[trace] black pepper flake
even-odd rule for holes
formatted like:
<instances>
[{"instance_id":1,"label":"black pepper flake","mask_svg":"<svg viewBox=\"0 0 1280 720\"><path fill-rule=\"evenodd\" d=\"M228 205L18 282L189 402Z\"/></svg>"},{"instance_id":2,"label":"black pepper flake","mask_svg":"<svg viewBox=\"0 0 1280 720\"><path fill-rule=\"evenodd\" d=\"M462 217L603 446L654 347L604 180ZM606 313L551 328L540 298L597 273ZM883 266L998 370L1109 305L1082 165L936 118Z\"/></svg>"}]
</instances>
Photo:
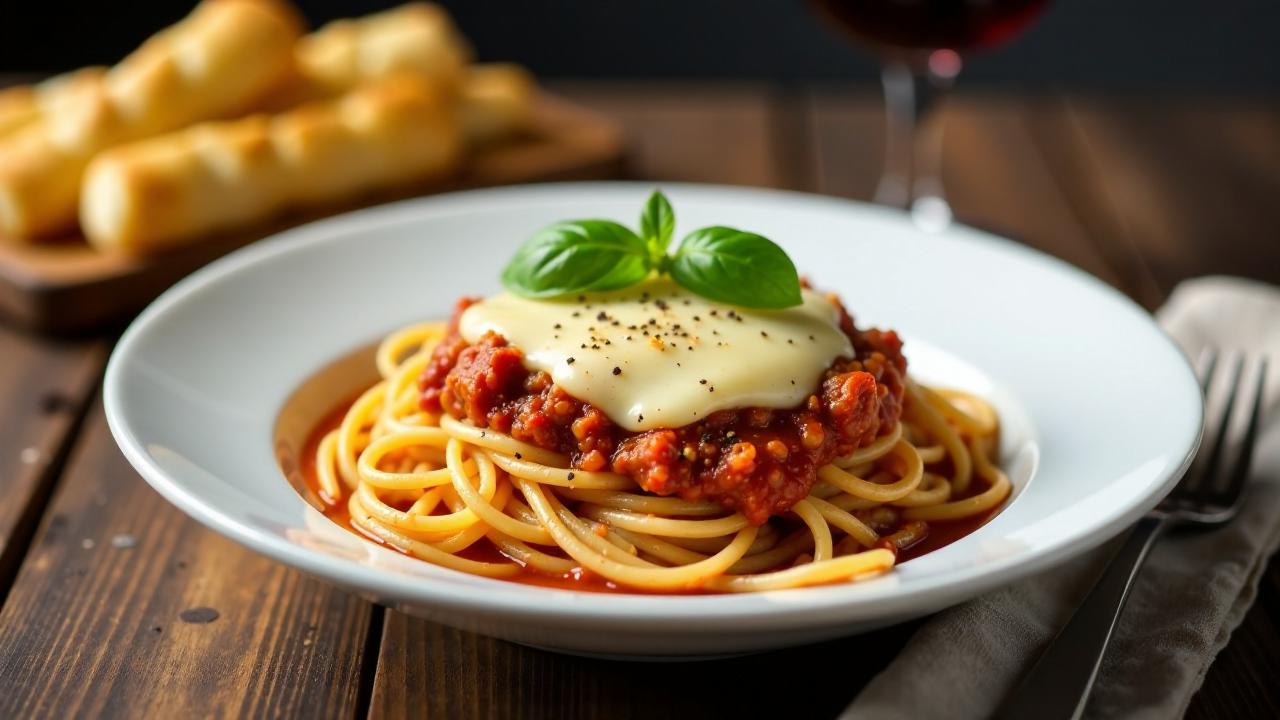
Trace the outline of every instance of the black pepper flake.
<instances>
[{"instance_id":1,"label":"black pepper flake","mask_svg":"<svg viewBox=\"0 0 1280 720\"><path fill-rule=\"evenodd\" d=\"M604 342L605 345L612 345L611 340L606 339Z\"/></svg>"},{"instance_id":2,"label":"black pepper flake","mask_svg":"<svg viewBox=\"0 0 1280 720\"><path fill-rule=\"evenodd\" d=\"M566 363L571 365L575 362L575 358L573 357L569 357L566 359Z\"/></svg>"},{"instance_id":3,"label":"black pepper flake","mask_svg":"<svg viewBox=\"0 0 1280 720\"><path fill-rule=\"evenodd\" d=\"M713 387L715 386L712 386L708 388L709 392L713 393L715 388Z\"/></svg>"},{"instance_id":4,"label":"black pepper flake","mask_svg":"<svg viewBox=\"0 0 1280 720\"><path fill-rule=\"evenodd\" d=\"M584 343L582 344L580 344L580 349L586 349L587 347L588 346Z\"/></svg>"},{"instance_id":5,"label":"black pepper flake","mask_svg":"<svg viewBox=\"0 0 1280 720\"><path fill-rule=\"evenodd\" d=\"M600 321L606 321L609 319L607 313L602 310L597 314L596 319Z\"/></svg>"},{"instance_id":6,"label":"black pepper flake","mask_svg":"<svg viewBox=\"0 0 1280 720\"><path fill-rule=\"evenodd\" d=\"M568 471L566 478L571 481L575 478L575 473L571 471L569 473Z\"/></svg>"},{"instance_id":7,"label":"black pepper flake","mask_svg":"<svg viewBox=\"0 0 1280 720\"><path fill-rule=\"evenodd\" d=\"M767 338L768 336L767 332L766 332L762 330L760 333L762 337Z\"/></svg>"},{"instance_id":8,"label":"black pepper flake","mask_svg":"<svg viewBox=\"0 0 1280 720\"><path fill-rule=\"evenodd\" d=\"M611 321L611 325L616 327L621 325L620 321L619 321L615 319Z\"/></svg>"},{"instance_id":9,"label":"black pepper flake","mask_svg":"<svg viewBox=\"0 0 1280 720\"><path fill-rule=\"evenodd\" d=\"M690 351L692 351L694 349L691 345L686 348Z\"/></svg>"},{"instance_id":10,"label":"black pepper flake","mask_svg":"<svg viewBox=\"0 0 1280 720\"><path fill-rule=\"evenodd\" d=\"M600 347L598 344L593 344L592 346L591 344L591 349L597 350L601 348Z\"/></svg>"},{"instance_id":11,"label":"black pepper flake","mask_svg":"<svg viewBox=\"0 0 1280 720\"><path fill-rule=\"evenodd\" d=\"M807 337L812 341L814 341L816 340L814 336L812 334Z\"/></svg>"},{"instance_id":12,"label":"black pepper flake","mask_svg":"<svg viewBox=\"0 0 1280 720\"><path fill-rule=\"evenodd\" d=\"M793 386L794 385L796 384L795 380L791 380L790 382Z\"/></svg>"},{"instance_id":13,"label":"black pepper flake","mask_svg":"<svg viewBox=\"0 0 1280 720\"><path fill-rule=\"evenodd\" d=\"M643 414L639 414L638 417L638 422L643 422L644 418Z\"/></svg>"},{"instance_id":14,"label":"black pepper flake","mask_svg":"<svg viewBox=\"0 0 1280 720\"><path fill-rule=\"evenodd\" d=\"M571 314L572 317L580 317L580 312L574 310Z\"/></svg>"},{"instance_id":15,"label":"black pepper flake","mask_svg":"<svg viewBox=\"0 0 1280 720\"><path fill-rule=\"evenodd\" d=\"M658 299L654 303L657 308L664 311L668 309L668 305L664 300Z\"/></svg>"},{"instance_id":16,"label":"black pepper flake","mask_svg":"<svg viewBox=\"0 0 1280 720\"><path fill-rule=\"evenodd\" d=\"M691 301L687 299L683 299L683 304L687 306L691 305Z\"/></svg>"},{"instance_id":17,"label":"black pepper flake","mask_svg":"<svg viewBox=\"0 0 1280 720\"><path fill-rule=\"evenodd\" d=\"M713 316L718 316L718 311L717 309L713 309L711 310L710 311L710 315Z\"/></svg>"},{"instance_id":18,"label":"black pepper flake","mask_svg":"<svg viewBox=\"0 0 1280 720\"><path fill-rule=\"evenodd\" d=\"M656 325L656 319L654 318L649 318L647 324L650 325Z\"/></svg>"},{"instance_id":19,"label":"black pepper flake","mask_svg":"<svg viewBox=\"0 0 1280 720\"><path fill-rule=\"evenodd\" d=\"M788 338L787 341L788 344L794 344L794 340L792 338Z\"/></svg>"},{"instance_id":20,"label":"black pepper flake","mask_svg":"<svg viewBox=\"0 0 1280 720\"><path fill-rule=\"evenodd\" d=\"M700 379L699 382L700 384L705 385L706 385L708 381L705 379Z\"/></svg>"},{"instance_id":21,"label":"black pepper flake","mask_svg":"<svg viewBox=\"0 0 1280 720\"><path fill-rule=\"evenodd\" d=\"M622 372L621 368L617 366L615 366L612 370L612 374L616 376L621 374Z\"/></svg>"},{"instance_id":22,"label":"black pepper flake","mask_svg":"<svg viewBox=\"0 0 1280 720\"><path fill-rule=\"evenodd\" d=\"M632 335L627 335L626 337L625 335L625 340L630 341L632 341L633 337Z\"/></svg>"},{"instance_id":23,"label":"black pepper flake","mask_svg":"<svg viewBox=\"0 0 1280 720\"><path fill-rule=\"evenodd\" d=\"M557 323L552 327L557 330L562 329L562 325L559 323Z\"/></svg>"},{"instance_id":24,"label":"black pepper flake","mask_svg":"<svg viewBox=\"0 0 1280 720\"><path fill-rule=\"evenodd\" d=\"M519 452L515 452L513 456L517 459L522 459L522 454Z\"/></svg>"},{"instance_id":25,"label":"black pepper flake","mask_svg":"<svg viewBox=\"0 0 1280 720\"><path fill-rule=\"evenodd\" d=\"M698 322L702 321L701 320L700 316L696 315L695 314L692 318L694 321Z\"/></svg>"}]
</instances>

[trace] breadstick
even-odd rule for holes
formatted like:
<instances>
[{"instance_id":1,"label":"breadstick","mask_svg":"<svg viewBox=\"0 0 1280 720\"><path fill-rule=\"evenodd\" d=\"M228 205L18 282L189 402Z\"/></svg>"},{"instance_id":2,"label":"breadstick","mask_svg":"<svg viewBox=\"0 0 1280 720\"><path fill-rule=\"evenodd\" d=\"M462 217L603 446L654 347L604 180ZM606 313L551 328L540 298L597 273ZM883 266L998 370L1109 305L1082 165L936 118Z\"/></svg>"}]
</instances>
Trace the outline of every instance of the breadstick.
<instances>
[{"instance_id":1,"label":"breadstick","mask_svg":"<svg viewBox=\"0 0 1280 720\"><path fill-rule=\"evenodd\" d=\"M94 159L86 173L81 200L81 223L87 237L96 248L144 252L178 244L205 233L266 219L285 209L348 199L371 190L445 174L454 169L461 152L461 140L453 106L442 89L418 76L405 74L368 83L336 101L305 106L279 115L257 115L233 121L206 124L107 151Z\"/></svg>"},{"instance_id":2,"label":"breadstick","mask_svg":"<svg viewBox=\"0 0 1280 720\"><path fill-rule=\"evenodd\" d=\"M531 74L521 66L508 63L477 64L468 69L462 88L459 111L463 132L469 146L481 146L509 137L528 127L530 119L536 84Z\"/></svg>"},{"instance_id":3,"label":"breadstick","mask_svg":"<svg viewBox=\"0 0 1280 720\"><path fill-rule=\"evenodd\" d=\"M61 105L77 94L78 86L88 83L92 84L101 82L105 68L97 67L87 67L50 78L34 85L19 85L0 90L0 138L46 115L58 112Z\"/></svg>"},{"instance_id":4,"label":"breadstick","mask_svg":"<svg viewBox=\"0 0 1280 720\"><path fill-rule=\"evenodd\" d=\"M345 92L365 81L404 71L420 74L445 89L455 88L461 83L465 69L470 60L471 50L452 22L446 11L436 5L423 2L415 2L356 19L344 19L331 22L300 40L295 49L296 63L303 82L312 95L333 95Z\"/></svg>"},{"instance_id":5,"label":"breadstick","mask_svg":"<svg viewBox=\"0 0 1280 720\"><path fill-rule=\"evenodd\" d=\"M292 47L300 33L300 24L292 10L277 0L204 0L186 19L154 36L97 81L71 84L56 112L44 114L0 140L0 235L21 239L33 239L67 229L74 224L81 176L92 156L106 148L179 128L201 120L231 116L244 110L285 77L292 65Z\"/></svg>"}]
</instances>

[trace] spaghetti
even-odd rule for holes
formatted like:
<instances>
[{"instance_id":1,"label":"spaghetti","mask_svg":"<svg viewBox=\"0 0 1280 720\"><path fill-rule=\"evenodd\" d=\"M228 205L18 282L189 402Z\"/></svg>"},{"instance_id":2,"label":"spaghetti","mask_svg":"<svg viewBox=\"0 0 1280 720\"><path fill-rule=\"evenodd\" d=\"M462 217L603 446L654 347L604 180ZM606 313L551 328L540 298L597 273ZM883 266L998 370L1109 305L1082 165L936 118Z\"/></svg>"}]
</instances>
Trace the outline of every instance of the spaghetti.
<instances>
[{"instance_id":1,"label":"spaghetti","mask_svg":"<svg viewBox=\"0 0 1280 720\"><path fill-rule=\"evenodd\" d=\"M808 495L760 525L716 502L650 494L626 475L572 468L567 456L449 415L424 411L417 382L448 330L443 323L424 323L398 331L381 342L375 357L381 380L352 403L337 428L325 433L316 448L316 478L326 502L346 505L352 525L369 536L414 557L454 570L490 577L516 579L531 572L551 577L588 573L631 590L659 592L751 592L853 580L886 572L895 564L899 551L923 540L931 524L986 517L1003 503L1012 489L1008 478L991 460L998 441L998 419L991 405L970 393L930 388L907 380L901 418L866 445L821 467Z\"/></svg>"}]
</instances>

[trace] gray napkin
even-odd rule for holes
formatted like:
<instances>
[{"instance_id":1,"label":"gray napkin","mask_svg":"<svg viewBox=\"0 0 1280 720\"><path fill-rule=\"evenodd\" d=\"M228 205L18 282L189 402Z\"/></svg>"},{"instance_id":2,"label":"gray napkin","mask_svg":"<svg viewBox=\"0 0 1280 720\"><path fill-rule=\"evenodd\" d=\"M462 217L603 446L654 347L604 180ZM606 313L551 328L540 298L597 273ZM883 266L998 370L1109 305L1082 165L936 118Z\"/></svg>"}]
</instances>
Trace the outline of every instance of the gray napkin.
<instances>
[{"instance_id":1,"label":"gray napkin","mask_svg":"<svg viewBox=\"0 0 1280 720\"><path fill-rule=\"evenodd\" d=\"M1240 517L1226 527L1206 533L1172 534L1157 541L1136 583L1099 674L1086 717L1181 718L1217 653L1222 649L1252 603L1268 558L1280 544L1280 401L1280 317L1280 289L1237 278L1211 277L1182 282L1156 317L1192 358L1206 345L1267 353L1273 371L1268 379L1263 430L1259 437L1249 495ZM983 717L993 712L1089 591L1116 546L1116 542L1033 578L1019 582L937 614L922 627L893 662L868 685L843 714L844 718L936 718Z\"/></svg>"}]
</instances>

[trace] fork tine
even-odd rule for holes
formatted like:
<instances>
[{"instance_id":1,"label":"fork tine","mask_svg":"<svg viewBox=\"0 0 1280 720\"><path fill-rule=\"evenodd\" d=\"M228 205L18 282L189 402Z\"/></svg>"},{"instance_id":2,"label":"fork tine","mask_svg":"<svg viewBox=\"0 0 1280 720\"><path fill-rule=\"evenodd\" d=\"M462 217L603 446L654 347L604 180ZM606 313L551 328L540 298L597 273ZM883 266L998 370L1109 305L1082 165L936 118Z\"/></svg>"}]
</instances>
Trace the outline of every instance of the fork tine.
<instances>
[{"instance_id":1,"label":"fork tine","mask_svg":"<svg viewBox=\"0 0 1280 720\"><path fill-rule=\"evenodd\" d=\"M1219 368L1220 352L1216 346L1206 345L1200 352L1195 366L1205 405L1204 425L1201 449L1213 442L1212 433L1213 427L1210 421L1208 402L1212 382ZM1175 492L1188 492L1198 485L1204 476L1205 452L1198 452L1192 464L1175 487Z\"/></svg>"},{"instance_id":2,"label":"fork tine","mask_svg":"<svg viewBox=\"0 0 1280 720\"><path fill-rule=\"evenodd\" d=\"M1235 505L1243 499L1242 489L1248 478L1256 438L1261 422L1262 407L1264 402L1268 365L1265 357L1259 357L1251 375L1252 389L1250 404L1246 409L1243 420L1244 424L1241 436L1234 445L1229 480L1223 492L1222 502L1226 505Z\"/></svg>"},{"instance_id":3,"label":"fork tine","mask_svg":"<svg viewBox=\"0 0 1280 720\"><path fill-rule=\"evenodd\" d=\"M1219 356L1218 350L1215 346L1209 345L1201 349L1196 364L1196 370L1201 389L1203 394L1207 394L1210 382L1215 370Z\"/></svg>"},{"instance_id":4,"label":"fork tine","mask_svg":"<svg viewBox=\"0 0 1280 720\"><path fill-rule=\"evenodd\" d=\"M1223 444L1227 434L1227 427L1236 396L1244 356L1233 353L1225 353L1229 356L1236 355L1233 362L1228 361L1232 358L1217 356L1203 381L1205 389L1204 433L1201 447L1190 469L1175 491L1180 500L1199 500L1207 486L1211 486L1222 454Z\"/></svg>"}]
</instances>

